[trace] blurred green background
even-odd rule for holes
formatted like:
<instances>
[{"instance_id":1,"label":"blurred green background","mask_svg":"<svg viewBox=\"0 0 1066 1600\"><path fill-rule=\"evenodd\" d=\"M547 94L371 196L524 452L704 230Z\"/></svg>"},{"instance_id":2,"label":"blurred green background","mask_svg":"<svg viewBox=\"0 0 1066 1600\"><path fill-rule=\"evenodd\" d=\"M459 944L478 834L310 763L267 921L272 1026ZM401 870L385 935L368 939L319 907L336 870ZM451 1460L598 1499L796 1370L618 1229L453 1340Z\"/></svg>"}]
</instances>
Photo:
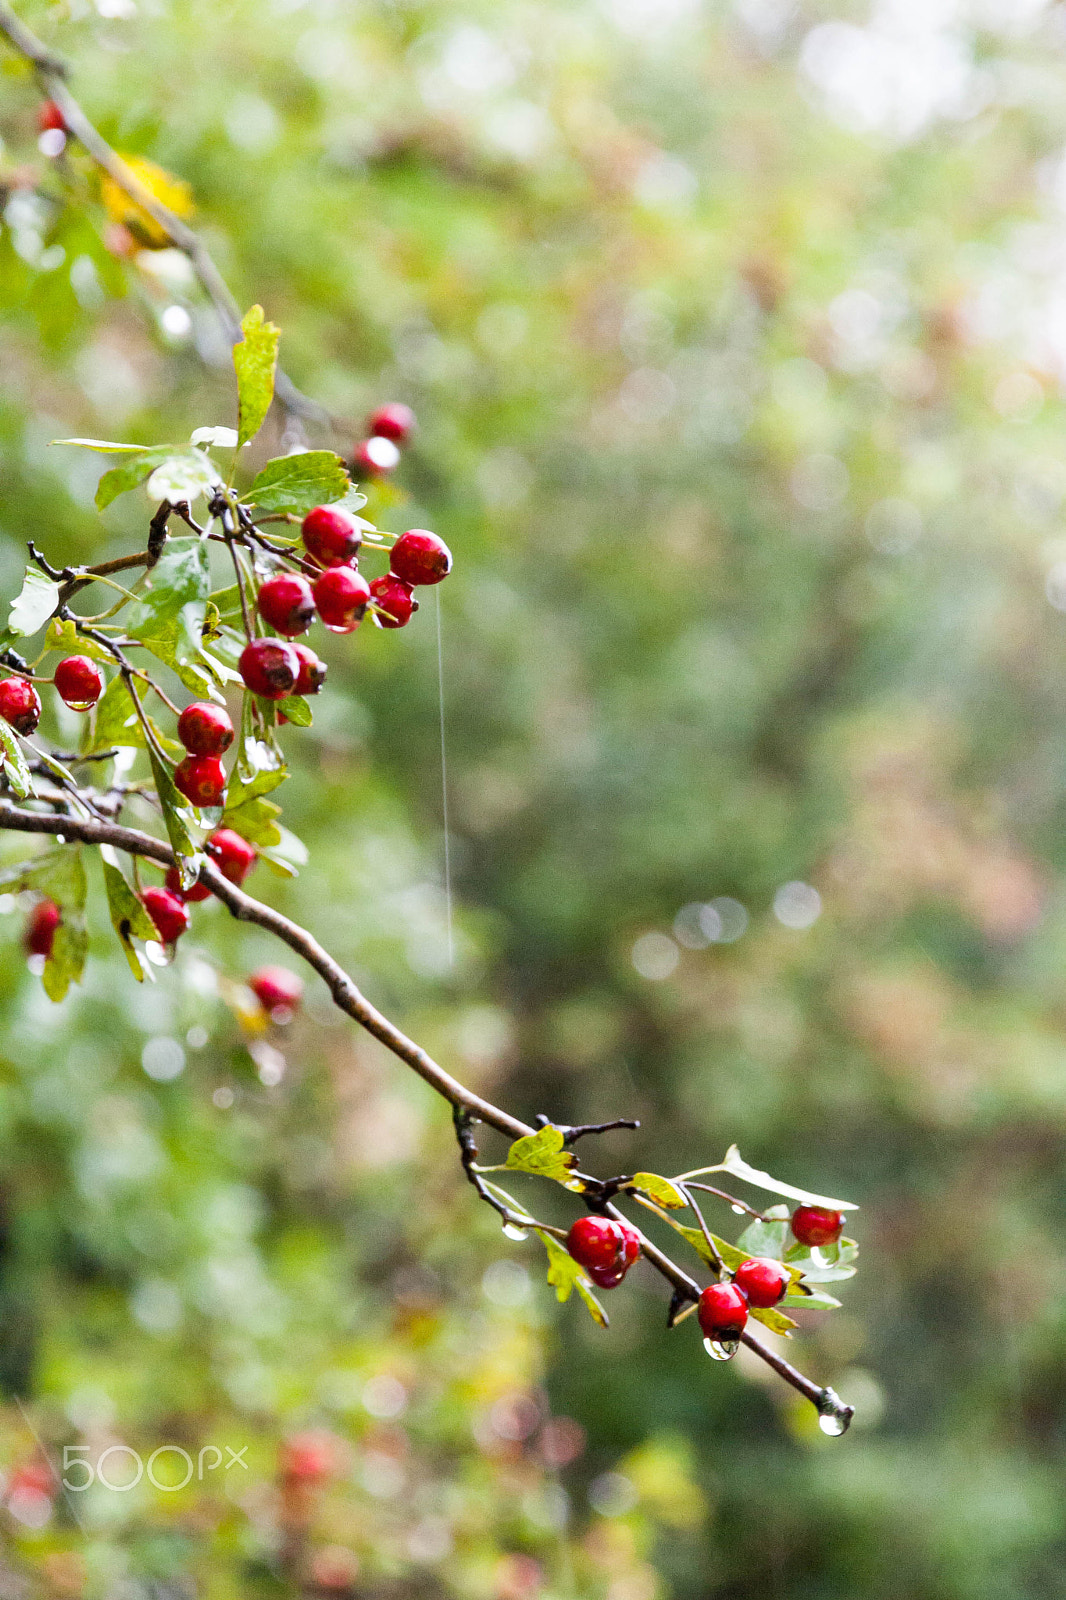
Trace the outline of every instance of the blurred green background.
<instances>
[{"instance_id":1,"label":"blurred green background","mask_svg":"<svg viewBox=\"0 0 1066 1600\"><path fill-rule=\"evenodd\" d=\"M259 299L284 330L283 360L316 399L353 420L393 398L421 419L388 527L432 526L453 546L457 570L440 592L456 961L448 959L434 596L405 632L364 631L330 646L331 676L312 730L288 730L287 818L312 851L296 884L251 881L318 934L368 993L463 1079L525 1118L641 1118L600 1145L599 1170L681 1171L739 1142L750 1162L860 1204L861 1275L793 1341L795 1360L860 1414L842 1441L757 1363L706 1361L691 1322L667 1337L660 1281L640 1268L614 1296L602 1334L576 1305L556 1306L535 1244L501 1236L458 1173L445 1108L311 992L283 1035L250 1041L217 979L277 956L263 936L199 906L191 936L152 989L137 990L97 906L85 987L54 1008L27 973L18 902L0 899L0 1592L5 1596L472 1596L472 1600L1055 1600L1066 1595L1066 6L1045 0L38 0L17 7L72 62L72 89L117 148L158 162L193 185L198 224L243 306ZM21 64L3 55L0 237L0 577L12 593L35 537L56 562L117 553L143 537L142 497L91 508L98 464L47 442L71 434L156 441L234 419L228 348L180 257L106 248L95 186L79 158L50 163L37 149L37 91ZM96 1488L59 1497L40 1459L249 1448L181 1491ZM279 1449L328 1458L319 1482L279 1476ZM109 1456L106 1475L129 1484L134 1458Z\"/></svg>"}]
</instances>

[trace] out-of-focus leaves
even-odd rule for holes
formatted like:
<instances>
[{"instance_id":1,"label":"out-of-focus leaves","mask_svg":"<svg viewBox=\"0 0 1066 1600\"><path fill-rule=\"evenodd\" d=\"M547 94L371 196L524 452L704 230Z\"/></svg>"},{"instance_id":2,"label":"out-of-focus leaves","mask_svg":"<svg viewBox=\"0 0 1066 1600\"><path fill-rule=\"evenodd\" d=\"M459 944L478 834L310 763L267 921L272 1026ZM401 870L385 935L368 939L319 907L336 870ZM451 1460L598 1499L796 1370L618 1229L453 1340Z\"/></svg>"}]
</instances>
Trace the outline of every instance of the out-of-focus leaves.
<instances>
[{"instance_id":1,"label":"out-of-focus leaves","mask_svg":"<svg viewBox=\"0 0 1066 1600\"><path fill-rule=\"evenodd\" d=\"M84 915L87 893L87 883L81 847L72 845L48 853L34 862L25 875L25 882L59 906L61 916L42 975L42 984L50 999L57 1003L64 998L72 982L80 982L84 968L88 944Z\"/></svg>"},{"instance_id":2,"label":"out-of-focus leaves","mask_svg":"<svg viewBox=\"0 0 1066 1600\"><path fill-rule=\"evenodd\" d=\"M170 237L166 229L113 178L105 173L101 180L101 199L111 221L124 227L148 249L163 249L169 245ZM194 209L191 185L142 155L122 155L118 160L138 184L148 191L151 196L180 218L190 217Z\"/></svg>"}]
</instances>

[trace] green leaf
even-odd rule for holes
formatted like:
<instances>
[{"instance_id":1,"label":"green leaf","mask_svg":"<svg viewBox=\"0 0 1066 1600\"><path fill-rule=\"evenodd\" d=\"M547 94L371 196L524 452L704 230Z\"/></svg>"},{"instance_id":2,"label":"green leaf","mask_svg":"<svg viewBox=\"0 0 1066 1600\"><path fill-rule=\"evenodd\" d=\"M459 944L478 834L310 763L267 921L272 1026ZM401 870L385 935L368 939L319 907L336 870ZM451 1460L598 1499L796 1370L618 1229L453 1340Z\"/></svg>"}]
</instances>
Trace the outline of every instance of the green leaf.
<instances>
[{"instance_id":1,"label":"green leaf","mask_svg":"<svg viewBox=\"0 0 1066 1600\"><path fill-rule=\"evenodd\" d=\"M596 1322L605 1329L609 1324L607 1314L592 1291L590 1282L578 1264L554 1237L540 1229L535 1229L547 1252L549 1260L547 1281L555 1289L559 1302L566 1302L575 1287Z\"/></svg>"},{"instance_id":2,"label":"green leaf","mask_svg":"<svg viewBox=\"0 0 1066 1600\"><path fill-rule=\"evenodd\" d=\"M91 755L115 746L130 748L145 748L145 740L132 697L124 678L119 674L108 685L96 707L91 729L83 743L82 754Z\"/></svg>"},{"instance_id":3,"label":"green leaf","mask_svg":"<svg viewBox=\"0 0 1066 1600\"><path fill-rule=\"evenodd\" d=\"M276 789L289 775L286 766L253 767L248 778L241 775L245 769L244 760L248 749L246 744L231 777L227 792L227 812L234 811L251 800L260 798Z\"/></svg>"},{"instance_id":4,"label":"green leaf","mask_svg":"<svg viewBox=\"0 0 1066 1600\"><path fill-rule=\"evenodd\" d=\"M149 575L147 593L126 613L125 626L130 634L147 645L152 640L159 640L162 647L172 651L175 660L183 664L193 659L199 650L210 584L207 541L193 537L170 540Z\"/></svg>"},{"instance_id":5,"label":"green leaf","mask_svg":"<svg viewBox=\"0 0 1066 1600\"><path fill-rule=\"evenodd\" d=\"M309 855L306 845L292 832L281 825L276 828L279 837L276 843L266 843L259 846L260 855L268 867L272 869L276 875L288 878L297 876L299 867L306 865Z\"/></svg>"},{"instance_id":6,"label":"green leaf","mask_svg":"<svg viewBox=\"0 0 1066 1600\"><path fill-rule=\"evenodd\" d=\"M51 446L67 446L81 448L100 453L116 454L121 453L143 453L147 447L139 444L123 443L76 437L49 441Z\"/></svg>"},{"instance_id":7,"label":"green leaf","mask_svg":"<svg viewBox=\"0 0 1066 1600\"><path fill-rule=\"evenodd\" d=\"M78 653L97 661L103 661L114 665L114 656L94 640L85 638L78 633L75 623L71 620L53 617L49 624L45 637L44 651L59 651L67 654Z\"/></svg>"},{"instance_id":8,"label":"green leaf","mask_svg":"<svg viewBox=\"0 0 1066 1600\"><path fill-rule=\"evenodd\" d=\"M31 774L18 739L10 725L0 717L0 753L4 772L18 799L25 799L36 792Z\"/></svg>"},{"instance_id":9,"label":"green leaf","mask_svg":"<svg viewBox=\"0 0 1066 1600\"><path fill-rule=\"evenodd\" d=\"M686 1177L695 1177L711 1173L725 1171L758 1187L803 1202L843 1211L858 1210L857 1204L812 1193L775 1179L768 1173L749 1166L742 1158L736 1145L732 1145L720 1164L682 1175Z\"/></svg>"},{"instance_id":10,"label":"green leaf","mask_svg":"<svg viewBox=\"0 0 1066 1600\"><path fill-rule=\"evenodd\" d=\"M58 602L59 585L49 579L35 566L30 565L26 568L22 589L11 605L7 626L8 633L17 637L30 636L37 633L52 615Z\"/></svg>"},{"instance_id":11,"label":"green leaf","mask_svg":"<svg viewBox=\"0 0 1066 1600\"><path fill-rule=\"evenodd\" d=\"M81 982L88 949L88 935L82 917L73 914L64 916L56 928L51 952L46 962L42 977L42 984L49 999L56 1003L64 999L72 982Z\"/></svg>"},{"instance_id":12,"label":"green leaf","mask_svg":"<svg viewBox=\"0 0 1066 1600\"><path fill-rule=\"evenodd\" d=\"M266 321L262 306L252 305L240 324L244 340L234 345L233 358L238 388L238 449L257 434L268 413L273 399L280 330L273 323Z\"/></svg>"},{"instance_id":13,"label":"green leaf","mask_svg":"<svg viewBox=\"0 0 1066 1600\"><path fill-rule=\"evenodd\" d=\"M84 968L88 944L84 915L87 892L87 885L81 847L66 845L37 859L26 872L25 883L55 902L62 915L56 931L51 953L44 967L42 983L48 997L57 1003L65 997L71 983L80 981Z\"/></svg>"},{"instance_id":14,"label":"green leaf","mask_svg":"<svg viewBox=\"0 0 1066 1600\"><path fill-rule=\"evenodd\" d=\"M154 469L147 485L148 495L154 500L175 503L194 500L201 495L211 493L221 482L220 475L208 456L197 450L176 455L170 455Z\"/></svg>"},{"instance_id":15,"label":"green leaf","mask_svg":"<svg viewBox=\"0 0 1066 1600\"><path fill-rule=\"evenodd\" d=\"M796 1243L785 1251L784 1260L786 1265L800 1273L805 1282L820 1283L839 1281L854 1276L857 1270L855 1263L859 1248L855 1241L842 1237L835 1253L835 1259L827 1259L825 1250L819 1250L816 1257L809 1247Z\"/></svg>"},{"instance_id":16,"label":"green leaf","mask_svg":"<svg viewBox=\"0 0 1066 1600\"><path fill-rule=\"evenodd\" d=\"M139 982L144 980L146 972L139 953L131 941L134 935L146 941L158 941L158 933L142 904L115 861L102 853L110 847L103 847L101 851L103 872L108 901L110 918L121 943L132 973Z\"/></svg>"},{"instance_id":17,"label":"green leaf","mask_svg":"<svg viewBox=\"0 0 1066 1600\"><path fill-rule=\"evenodd\" d=\"M174 456L174 447L164 446L141 451L124 462L102 474L97 487L95 502L97 510L102 511L121 495L140 486L156 468Z\"/></svg>"},{"instance_id":18,"label":"green leaf","mask_svg":"<svg viewBox=\"0 0 1066 1600\"><path fill-rule=\"evenodd\" d=\"M792 1308L829 1310L840 1307L841 1302L825 1292L805 1291L800 1287L796 1291L787 1293L779 1303L779 1308Z\"/></svg>"},{"instance_id":19,"label":"green leaf","mask_svg":"<svg viewBox=\"0 0 1066 1600\"><path fill-rule=\"evenodd\" d=\"M508 1150L505 1165L507 1169L520 1171L557 1181L570 1188L579 1190L584 1187L580 1180L571 1176L577 1160L574 1154L564 1148L564 1135L561 1129L549 1124L536 1133L522 1137L513 1143Z\"/></svg>"},{"instance_id":20,"label":"green leaf","mask_svg":"<svg viewBox=\"0 0 1066 1600\"><path fill-rule=\"evenodd\" d=\"M687 1198L668 1180L655 1174L644 1172L637 1172L631 1179L630 1187L637 1189L657 1204L667 1209L685 1208L688 1204Z\"/></svg>"},{"instance_id":21,"label":"green leaf","mask_svg":"<svg viewBox=\"0 0 1066 1600\"><path fill-rule=\"evenodd\" d=\"M743 1231L737 1244L752 1255L779 1260L783 1258L790 1238L789 1220L790 1214L788 1206L776 1206L765 1212L765 1220L755 1220Z\"/></svg>"},{"instance_id":22,"label":"green leaf","mask_svg":"<svg viewBox=\"0 0 1066 1600\"><path fill-rule=\"evenodd\" d=\"M225 676L215 671L215 663L199 648L193 656L179 660L177 654L179 643L183 649L187 647L187 629L180 616L160 623L157 630L153 630L150 637L146 637L141 641L155 657L173 671L186 688L200 698L210 698L221 704L225 702L219 685L227 681Z\"/></svg>"},{"instance_id":23,"label":"green leaf","mask_svg":"<svg viewBox=\"0 0 1066 1600\"><path fill-rule=\"evenodd\" d=\"M313 718L311 708L303 697L293 695L286 697L282 709L284 716L290 724L301 727L307 727L312 725Z\"/></svg>"},{"instance_id":24,"label":"green leaf","mask_svg":"<svg viewBox=\"0 0 1066 1600\"><path fill-rule=\"evenodd\" d=\"M787 1337L798 1325L794 1320L777 1308L767 1308L751 1307L750 1316L765 1326L773 1332Z\"/></svg>"},{"instance_id":25,"label":"green leaf","mask_svg":"<svg viewBox=\"0 0 1066 1600\"><path fill-rule=\"evenodd\" d=\"M351 486L342 459L332 451L319 450L300 453L271 460L256 477L243 499L266 512L289 512L304 514L317 505L333 503L344 498Z\"/></svg>"},{"instance_id":26,"label":"green leaf","mask_svg":"<svg viewBox=\"0 0 1066 1600\"><path fill-rule=\"evenodd\" d=\"M282 832L274 820L281 815L281 808L266 799L255 797L233 807L227 807L223 814L222 825L231 828L263 851L280 846L282 842Z\"/></svg>"},{"instance_id":27,"label":"green leaf","mask_svg":"<svg viewBox=\"0 0 1066 1600\"><path fill-rule=\"evenodd\" d=\"M175 785L170 772L152 748L148 749L157 793L162 809L165 826L172 847L178 857L189 860L196 855L196 848L190 835L183 814L183 800Z\"/></svg>"}]
</instances>

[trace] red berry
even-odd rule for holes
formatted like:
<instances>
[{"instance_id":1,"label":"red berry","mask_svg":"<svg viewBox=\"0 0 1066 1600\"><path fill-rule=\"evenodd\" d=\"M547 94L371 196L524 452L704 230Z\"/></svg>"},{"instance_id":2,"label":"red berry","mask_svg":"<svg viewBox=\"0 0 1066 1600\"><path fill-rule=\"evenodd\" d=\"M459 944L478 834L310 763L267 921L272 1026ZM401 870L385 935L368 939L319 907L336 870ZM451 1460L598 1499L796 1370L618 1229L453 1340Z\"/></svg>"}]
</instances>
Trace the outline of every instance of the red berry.
<instances>
[{"instance_id":1,"label":"red berry","mask_svg":"<svg viewBox=\"0 0 1066 1600\"><path fill-rule=\"evenodd\" d=\"M398 402L392 402L384 405L375 411L369 420L368 427L371 435L388 439L399 445L404 444L414 430L416 420L414 412L407 406Z\"/></svg>"},{"instance_id":2,"label":"red berry","mask_svg":"<svg viewBox=\"0 0 1066 1600\"><path fill-rule=\"evenodd\" d=\"M192 903L201 902L210 898L212 891L204 884L196 880L189 888L182 888L180 873L176 867L167 868L164 881L166 889L183 902Z\"/></svg>"},{"instance_id":3,"label":"red berry","mask_svg":"<svg viewBox=\"0 0 1066 1600\"><path fill-rule=\"evenodd\" d=\"M370 592L380 610L375 613L375 623L382 628L397 628L405 626L420 603L415 599L409 584L391 574L373 580L370 586Z\"/></svg>"},{"instance_id":4,"label":"red berry","mask_svg":"<svg viewBox=\"0 0 1066 1600\"><path fill-rule=\"evenodd\" d=\"M843 1225L843 1214L837 1210L813 1205L800 1205L791 1216L791 1231L799 1242L810 1247L819 1247L835 1242L841 1236Z\"/></svg>"},{"instance_id":5,"label":"red berry","mask_svg":"<svg viewBox=\"0 0 1066 1600\"><path fill-rule=\"evenodd\" d=\"M53 100L44 100L38 108L38 125L41 132L54 131L68 132L62 111Z\"/></svg>"},{"instance_id":6,"label":"red berry","mask_svg":"<svg viewBox=\"0 0 1066 1600\"><path fill-rule=\"evenodd\" d=\"M56 931L61 919L60 908L50 899L46 898L37 902L29 913L24 930L24 945L28 955L51 956Z\"/></svg>"},{"instance_id":7,"label":"red berry","mask_svg":"<svg viewBox=\"0 0 1066 1600\"><path fill-rule=\"evenodd\" d=\"M303 520L301 532L305 549L321 565L327 567L350 562L356 558L362 541L362 529L358 519L349 512L337 506L320 506L311 510Z\"/></svg>"},{"instance_id":8,"label":"red berry","mask_svg":"<svg viewBox=\"0 0 1066 1600\"><path fill-rule=\"evenodd\" d=\"M303 981L288 969L278 966L265 966L252 974L247 982L265 1010L272 1015L277 1012L292 1013L298 1008L303 994Z\"/></svg>"},{"instance_id":9,"label":"red berry","mask_svg":"<svg viewBox=\"0 0 1066 1600\"><path fill-rule=\"evenodd\" d=\"M54 684L60 696L67 705L76 710L87 710L99 700L104 687L104 681L101 671L90 658L83 656L72 656L59 661L54 674Z\"/></svg>"},{"instance_id":10,"label":"red berry","mask_svg":"<svg viewBox=\"0 0 1066 1600\"><path fill-rule=\"evenodd\" d=\"M697 1312L699 1323L706 1338L719 1342L738 1340L748 1318L748 1303L745 1296L734 1283L720 1282L706 1288L700 1296Z\"/></svg>"},{"instance_id":11,"label":"red berry","mask_svg":"<svg viewBox=\"0 0 1066 1600\"><path fill-rule=\"evenodd\" d=\"M142 891L141 900L163 944L172 944L189 928L190 916L183 901L166 888L151 887Z\"/></svg>"},{"instance_id":12,"label":"red berry","mask_svg":"<svg viewBox=\"0 0 1066 1600\"><path fill-rule=\"evenodd\" d=\"M235 885L240 886L258 859L256 848L231 828L220 828L211 834L205 842L204 849L225 878Z\"/></svg>"},{"instance_id":13,"label":"red berry","mask_svg":"<svg viewBox=\"0 0 1066 1600\"><path fill-rule=\"evenodd\" d=\"M248 689L265 699L278 700L293 692L299 673L299 659L291 645L277 639L255 639L244 648L238 662L241 677Z\"/></svg>"},{"instance_id":14,"label":"red berry","mask_svg":"<svg viewBox=\"0 0 1066 1600\"><path fill-rule=\"evenodd\" d=\"M351 632L360 624L371 595L371 587L359 573L347 566L335 566L326 570L314 585L313 594L322 622L333 632Z\"/></svg>"},{"instance_id":15,"label":"red berry","mask_svg":"<svg viewBox=\"0 0 1066 1600\"><path fill-rule=\"evenodd\" d=\"M285 1479L309 1482L320 1482L334 1475L340 1464L340 1448L334 1436L325 1431L314 1430L291 1436L282 1447L280 1469Z\"/></svg>"},{"instance_id":16,"label":"red berry","mask_svg":"<svg viewBox=\"0 0 1066 1600\"><path fill-rule=\"evenodd\" d=\"M750 1305L760 1308L771 1308L784 1296L790 1282L790 1273L780 1262L767 1258L749 1258L739 1266L734 1275L734 1283L746 1297Z\"/></svg>"},{"instance_id":17,"label":"red berry","mask_svg":"<svg viewBox=\"0 0 1066 1600\"><path fill-rule=\"evenodd\" d=\"M33 733L39 722L41 711L41 703L33 684L21 677L11 677L0 680L0 716L19 733L25 735Z\"/></svg>"},{"instance_id":18,"label":"red berry","mask_svg":"<svg viewBox=\"0 0 1066 1600\"><path fill-rule=\"evenodd\" d=\"M310 587L305 578L293 573L277 573L264 581L260 587L257 602L259 612L266 622L288 638L306 632L314 618L315 607Z\"/></svg>"},{"instance_id":19,"label":"red berry","mask_svg":"<svg viewBox=\"0 0 1066 1600\"><path fill-rule=\"evenodd\" d=\"M413 529L401 534L390 552L390 567L392 573L409 585L425 585L439 583L452 569L452 556L446 544L435 534L427 530Z\"/></svg>"},{"instance_id":20,"label":"red berry","mask_svg":"<svg viewBox=\"0 0 1066 1600\"><path fill-rule=\"evenodd\" d=\"M400 451L392 440L386 437L375 435L363 442L356 448L353 459L353 472L359 476L376 476L393 471L400 461Z\"/></svg>"},{"instance_id":21,"label":"red berry","mask_svg":"<svg viewBox=\"0 0 1066 1600\"><path fill-rule=\"evenodd\" d=\"M180 762L174 771L174 782L179 791L196 807L209 807L217 805L223 797L226 786L226 775L220 759L214 756L196 756L188 755Z\"/></svg>"},{"instance_id":22,"label":"red berry","mask_svg":"<svg viewBox=\"0 0 1066 1600\"><path fill-rule=\"evenodd\" d=\"M183 710L178 719L177 730L179 738L189 753L195 756L218 756L224 753L233 742L234 730L230 717L224 708L209 702L194 702Z\"/></svg>"},{"instance_id":23,"label":"red berry","mask_svg":"<svg viewBox=\"0 0 1066 1600\"><path fill-rule=\"evenodd\" d=\"M588 1216L577 1219L567 1234L567 1247L572 1257L579 1263L598 1286L605 1289L617 1286L640 1253L639 1235L629 1224L598 1216Z\"/></svg>"},{"instance_id":24,"label":"red berry","mask_svg":"<svg viewBox=\"0 0 1066 1600\"><path fill-rule=\"evenodd\" d=\"M316 695L321 689L327 677L327 666L310 648L302 644L294 644L293 648L300 662L300 670L294 692L301 696Z\"/></svg>"}]
</instances>

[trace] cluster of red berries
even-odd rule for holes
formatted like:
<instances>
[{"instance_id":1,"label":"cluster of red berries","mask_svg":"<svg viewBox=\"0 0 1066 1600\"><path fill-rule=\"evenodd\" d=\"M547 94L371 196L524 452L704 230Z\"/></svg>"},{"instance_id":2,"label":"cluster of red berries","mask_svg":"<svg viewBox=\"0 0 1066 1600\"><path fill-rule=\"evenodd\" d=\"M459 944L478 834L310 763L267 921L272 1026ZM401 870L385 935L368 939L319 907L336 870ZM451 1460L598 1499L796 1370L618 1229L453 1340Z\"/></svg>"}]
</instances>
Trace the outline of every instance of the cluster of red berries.
<instances>
[{"instance_id":1,"label":"cluster of red berries","mask_svg":"<svg viewBox=\"0 0 1066 1600\"><path fill-rule=\"evenodd\" d=\"M790 1283L790 1272L781 1262L768 1258L751 1257L740 1264L730 1281L721 1281L706 1288L701 1295L697 1311L699 1323L706 1338L717 1343L731 1343L739 1339L747 1321L750 1308L770 1309L784 1297ZM797 1207L791 1218L791 1231L796 1239L810 1248L830 1244L840 1237L844 1218L839 1211L812 1205Z\"/></svg>"},{"instance_id":2,"label":"cluster of red berries","mask_svg":"<svg viewBox=\"0 0 1066 1600\"><path fill-rule=\"evenodd\" d=\"M402 403L390 403L381 407L371 415L368 425L368 437L355 447L352 465L352 475L357 478L381 476L393 471L401 459L400 447L407 442L415 427L414 411Z\"/></svg>"},{"instance_id":3,"label":"cluster of red berries","mask_svg":"<svg viewBox=\"0 0 1066 1600\"><path fill-rule=\"evenodd\" d=\"M567 1248L570 1254L584 1269L598 1288L609 1289L618 1286L640 1254L640 1235L628 1223L594 1215L587 1215L576 1220L567 1234Z\"/></svg>"},{"instance_id":4,"label":"cluster of red berries","mask_svg":"<svg viewBox=\"0 0 1066 1600\"><path fill-rule=\"evenodd\" d=\"M67 657L57 665L53 681L63 701L74 710L86 711L96 703L104 689L104 679L97 665L86 656ZM27 678L14 676L0 680L0 716L21 735L30 735L37 729L41 714L41 701L33 683Z\"/></svg>"}]
</instances>

